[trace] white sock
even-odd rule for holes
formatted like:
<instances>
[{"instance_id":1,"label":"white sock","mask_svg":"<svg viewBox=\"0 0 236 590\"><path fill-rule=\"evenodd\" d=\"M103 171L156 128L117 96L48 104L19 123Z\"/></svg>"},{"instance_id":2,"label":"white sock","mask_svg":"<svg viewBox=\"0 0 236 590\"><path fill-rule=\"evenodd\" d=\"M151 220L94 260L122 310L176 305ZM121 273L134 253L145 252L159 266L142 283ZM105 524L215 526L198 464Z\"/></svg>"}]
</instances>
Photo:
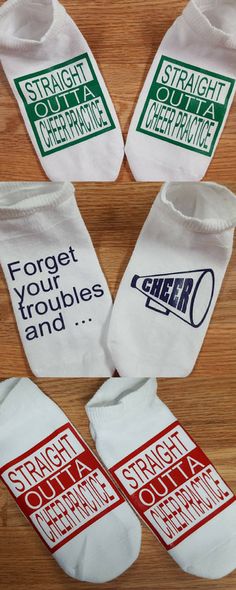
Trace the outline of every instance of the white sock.
<instances>
[{"instance_id":1,"label":"white sock","mask_svg":"<svg viewBox=\"0 0 236 590\"><path fill-rule=\"evenodd\" d=\"M236 10L235 0L190 0L182 14L167 32L157 52L141 93L130 126L125 151L135 179L140 181L199 180L203 177L213 156L222 132L233 100L236 71L236 37L235 32Z\"/></svg>"},{"instance_id":2,"label":"white sock","mask_svg":"<svg viewBox=\"0 0 236 590\"><path fill-rule=\"evenodd\" d=\"M197 576L215 579L225 576L236 567L236 507L234 495L202 451L177 421L174 415L156 395L156 381L152 379L142 380L123 378L108 380L97 392L85 408L90 421L90 428L98 453L131 504L183 570Z\"/></svg>"},{"instance_id":3,"label":"white sock","mask_svg":"<svg viewBox=\"0 0 236 590\"><path fill-rule=\"evenodd\" d=\"M42 166L50 180L90 181L112 181L117 178L124 155L124 145L119 123L112 101L98 67L86 40L58 0L7 0L0 9L0 54L4 70L17 101L30 137Z\"/></svg>"},{"instance_id":4,"label":"white sock","mask_svg":"<svg viewBox=\"0 0 236 590\"><path fill-rule=\"evenodd\" d=\"M168 183L163 186L159 196L155 201L146 220L123 278L114 305L108 335L108 343L116 368L121 376L152 377L185 377L192 371L204 339L217 299L228 263L231 256L236 215L236 200L234 195L225 187L212 183Z\"/></svg>"},{"instance_id":5,"label":"white sock","mask_svg":"<svg viewBox=\"0 0 236 590\"><path fill-rule=\"evenodd\" d=\"M107 332L112 306L112 299L88 232L78 209L74 195L74 187L68 183L24 183L0 183L0 261L8 286L19 331L30 366L34 374L41 377L68 377L111 376L114 368L107 346Z\"/></svg>"},{"instance_id":6,"label":"white sock","mask_svg":"<svg viewBox=\"0 0 236 590\"><path fill-rule=\"evenodd\" d=\"M120 575L132 564L139 554L141 538L141 529L139 521L122 497L104 469L66 416L55 403L45 396L36 385L28 379L17 379L13 378L0 383L0 476L12 494L22 512L34 527L56 560L66 573L76 579L98 583L106 582Z\"/></svg>"}]
</instances>

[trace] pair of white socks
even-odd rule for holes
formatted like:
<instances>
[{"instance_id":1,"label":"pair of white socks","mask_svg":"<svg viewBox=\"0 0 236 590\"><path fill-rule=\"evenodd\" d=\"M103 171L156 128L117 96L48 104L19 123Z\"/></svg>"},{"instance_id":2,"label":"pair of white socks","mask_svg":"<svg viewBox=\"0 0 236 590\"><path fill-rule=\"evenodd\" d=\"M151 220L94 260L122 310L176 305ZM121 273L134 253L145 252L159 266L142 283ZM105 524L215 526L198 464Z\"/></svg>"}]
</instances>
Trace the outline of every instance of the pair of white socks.
<instances>
[{"instance_id":1,"label":"pair of white socks","mask_svg":"<svg viewBox=\"0 0 236 590\"><path fill-rule=\"evenodd\" d=\"M236 568L236 509L235 496L203 452L179 423L167 406L156 395L156 379L108 379L85 407L90 421L90 430L99 455L132 506L177 563L187 573L206 578L215 579L223 577Z\"/></svg>"},{"instance_id":2,"label":"pair of white socks","mask_svg":"<svg viewBox=\"0 0 236 590\"><path fill-rule=\"evenodd\" d=\"M98 261L89 235L76 204L73 185L67 183L1 183L0 188L0 261L8 286L19 331L30 366L35 375L41 377L71 377L112 376L115 367L121 376L152 377L184 377L192 371L204 339L231 255L236 217L236 198L227 188L211 183L171 183L164 185L153 205L142 230L118 291L113 308L111 295Z\"/></svg>"},{"instance_id":3,"label":"pair of white socks","mask_svg":"<svg viewBox=\"0 0 236 590\"><path fill-rule=\"evenodd\" d=\"M139 521L104 469L78 432L57 405L43 394L37 386L28 379L20 379L12 378L0 383L0 477L15 499L21 511L25 515L57 562L68 575L79 580L97 583L104 583L122 574L137 558L140 550L141 536L141 529Z\"/></svg>"},{"instance_id":4,"label":"pair of white socks","mask_svg":"<svg viewBox=\"0 0 236 590\"><path fill-rule=\"evenodd\" d=\"M0 10L0 53L3 67L19 106L32 142L47 176L52 180L106 181L115 179L119 172L124 154L123 140L118 120L110 97L95 60L82 34L57 0L7 0ZM235 62L236 48L235 24L236 12L234 0L190 0L184 11L166 34L157 52L137 104L130 127L125 151L135 180L159 181L166 180L199 180L204 176L217 145L233 101L236 70Z\"/></svg>"},{"instance_id":5,"label":"pair of white socks","mask_svg":"<svg viewBox=\"0 0 236 590\"><path fill-rule=\"evenodd\" d=\"M99 455L112 475L112 480L62 411L29 380L12 378L0 383L0 477L15 499L20 509L35 529L58 563L67 574L79 580L101 583L117 577L135 561L140 551L141 530L139 521L118 490L115 481L132 506L183 570L196 576L215 579L225 576L236 567L236 511L235 496L203 452L178 422L173 414L156 396L156 379L109 379L98 391L86 406L91 432Z\"/></svg>"}]
</instances>

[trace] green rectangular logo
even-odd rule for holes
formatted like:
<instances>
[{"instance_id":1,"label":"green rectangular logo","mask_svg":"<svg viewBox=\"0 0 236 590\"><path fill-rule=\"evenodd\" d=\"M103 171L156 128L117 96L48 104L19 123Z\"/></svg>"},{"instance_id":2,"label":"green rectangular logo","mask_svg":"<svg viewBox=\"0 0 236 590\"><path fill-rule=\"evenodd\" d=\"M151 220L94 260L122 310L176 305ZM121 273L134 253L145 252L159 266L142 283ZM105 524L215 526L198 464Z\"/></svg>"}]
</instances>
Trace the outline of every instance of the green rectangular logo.
<instances>
[{"instance_id":1,"label":"green rectangular logo","mask_svg":"<svg viewBox=\"0 0 236 590\"><path fill-rule=\"evenodd\" d=\"M152 83L137 127L137 131L205 155L210 157L212 153L224 121L230 99L234 90L235 80L231 78L208 71L162 55Z\"/></svg>"},{"instance_id":2,"label":"green rectangular logo","mask_svg":"<svg viewBox=\"0 0 236 590\"><path fill-rule=\"evenodd\" d=\"M109 131L116 128L90 59L87 53L83 54L53 67L14 79L17 90L22 100L42 157L45 156Z\"/></svg>"}]
</instances>

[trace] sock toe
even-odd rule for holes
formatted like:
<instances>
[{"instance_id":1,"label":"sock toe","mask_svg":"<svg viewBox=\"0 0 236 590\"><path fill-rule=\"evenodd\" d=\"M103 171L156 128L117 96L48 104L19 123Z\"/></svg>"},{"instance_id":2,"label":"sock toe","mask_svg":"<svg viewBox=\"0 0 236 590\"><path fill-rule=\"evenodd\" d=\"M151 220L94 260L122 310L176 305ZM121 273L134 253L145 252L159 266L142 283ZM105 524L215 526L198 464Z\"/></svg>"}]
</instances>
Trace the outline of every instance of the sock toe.
<instances>
[{"instance_id":1,"label":"sock toe","mask_svg":"<svg viewBox=\"0 0 236 590\"><path fill-rule=\"evenodd\" d=\"M129 568L137 558L140 552L141 540L141 526L137 517L128 505L121 505L117 510L120 514L114 514L112 520L109 515L104 518L102 528L99 520L94 527L93 533L85 537L83 545L80 549L78 560L70 575L78 580L93 583L104 583L112 580L119 576Z\"/></svg>"},{"instance_id":2,"label":"sock toe","mask_svg":"<svg viewBox=\"0 0 236 590\"><path fill-rule=\"evenodd\" d=\"M225 543L218 546L205 555L204 555L202 559L195 562L190 566L183 569L188 573L199 577L213 579L219 579L231 573L236 567L236 534L227 541Z\"/></svg>"}]
</instances>

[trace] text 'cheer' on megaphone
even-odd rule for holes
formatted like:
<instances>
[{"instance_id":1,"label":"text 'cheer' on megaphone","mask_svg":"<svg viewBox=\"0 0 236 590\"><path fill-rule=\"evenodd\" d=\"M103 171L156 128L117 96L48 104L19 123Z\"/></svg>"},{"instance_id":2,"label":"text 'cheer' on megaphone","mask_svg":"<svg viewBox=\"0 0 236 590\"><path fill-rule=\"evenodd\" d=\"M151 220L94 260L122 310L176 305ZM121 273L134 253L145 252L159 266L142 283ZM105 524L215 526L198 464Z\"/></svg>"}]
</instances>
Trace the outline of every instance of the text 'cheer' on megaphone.
<instances>
[{"instance_id":1,"label":"text 'cheer' on megaphone","mask_svg":"<svg viewBox=\"0 0 236 590\"><path fill-rule=\"evenodd\" d=\"M173 314L193 327L198 328L204 322L210 307L214 292L215 282L214 273L212 269L199 269L201 270L184 271L182 272L142 276L135 275L131 282L131 287L136 289L142 293L147 299L145 304L147 308L165 315Z\"/></svg>"}]
</instances>

